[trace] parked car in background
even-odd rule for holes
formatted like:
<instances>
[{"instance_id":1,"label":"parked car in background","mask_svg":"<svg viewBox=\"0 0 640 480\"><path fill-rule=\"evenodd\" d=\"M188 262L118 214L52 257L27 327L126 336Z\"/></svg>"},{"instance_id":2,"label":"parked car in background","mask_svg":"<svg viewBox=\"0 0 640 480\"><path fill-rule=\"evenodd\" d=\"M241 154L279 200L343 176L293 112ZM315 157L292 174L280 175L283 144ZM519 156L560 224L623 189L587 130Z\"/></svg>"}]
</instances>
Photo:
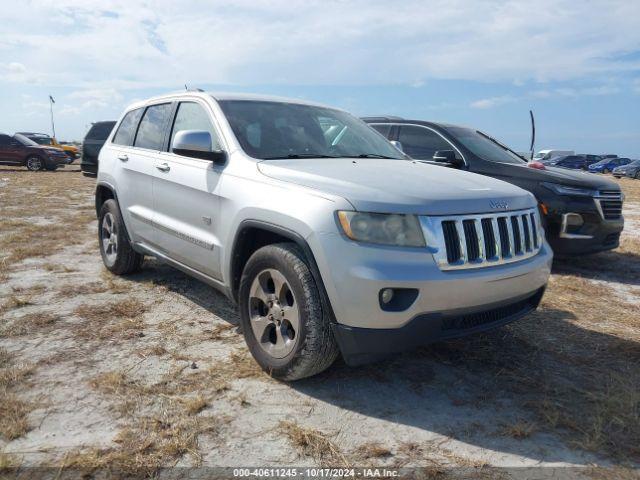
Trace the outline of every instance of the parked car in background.
<instances>
[{"instance_id":1,"label":"parked car in background","mask_svg":"<svg viewBox=\"0 0 640 480\"><path fill-rule=\"evenodd\" d=\"M46 146L50 146L55 147L61 149L73 160L80 157L79 149L75 146L68 143L61 144L55 138L45 133L23 132L17 132L20 134L30 139L40 145Z\"/></svg>"},{"instance_id":2,"label":"parked car in background","mask_svg":"<svg viewBox=\"0 0 640 480\"><path fill-rule=\"evenodd\" d=\"M517 187L495 179L411 161L363 122L344 111L304 101L240 94L209 94L189 91L155 98L129 106L100 153L96 195L100 252L106 268L115 274L128 274L140 268L144 255L152 255L223 291L238 304L243 334L255 361L273 377L291 381L316 374L330 366L340 351L348 364L359 364L426 343L471 334L508 323L534 310L542 297L550 272L552 252L545 240L534 196Z\"/></svg>"},{"instance_id":3,"label":"parked car in background","mask_svg":"<svg viewBox=\"0 0 640 480\"><path fill-rule=\"evenodd\" d=\"M548 149L546 150L541 150L534 155L533 161L540 161L548 160L554 157L573 155L576 153L570 150L560 150Z\"/></svg>"},{"instance_id":4,"label":"parked car in background","mask_svg":"<svg viewBox=\"0 0 640 480\"><path fill-rule=\"evenodd\" d=\"M82 148L81 171L86 176L96 176L98 169L98 159L99 153L106 140L109 136L116 122L114 121L100 121L92 124L83 141Z\"/></svg>"},{"instance_id":5,"label":"parked car in background","mask_svg":"<svg viewBox=\"0 0 640 480\"><path fill-rule=\"evenodd\" d=\"M70 158L60 149L48 146L40 145L28 138L20 134L16 134L12 136L5 134L0 134L0 164L7 165L26 166L30 171L47 170L52 171L71 162Z\"/></svg>"},{"instance_id":6,"label":"parked car in background","mask_svg":"<svg viewBox=\"0 0 640 480\"><path fill-rule=\"evenodd\" d=\"M640 179L640 160L633 160L626 165L621 166L614 168L612 172L613 176L619 178L624 176L637 179Z\"/></svg>"},{"instance_id":7,"label":"parked car in background","mask_svg":"<svg viewBox=\"0 0 640 480\"><path fill-rule=\"evenodd\" d=\"M615 158L618 158L618 155L614 154L603 154L599 156L604 160L605 159Z\"/></svg>"},{"instance_id":8,"label":"parked car in background","mask_svg":"<svg viewBox=\"0 0 640 480\"><path fill-rule=\"evenodd\" d=\"M618 246L620 234L623 229L622 204L623 198L619 185L614 181L568 169L546 166L539 162L529 163L506 146L490 136L477 130L453 125L415 120L390 120L385 117L373 117L364 119L389 140L398 142L403 151L415 159L478 173L510 182L531 192L538 200L548 239L556 255L564 256L588 253L611 249Z\"/></svg>"},{"instance_id":9,"label":"parked car in background","mask_svg":"<svg viewBox=\"0 0 640 480\"><path fill-rule=\"evenodd\" d=\"M602 160L601 156L578 154L576 155L571 155L555 157L541 162L545 165L549 165L559 167L572 169L587 170L588 166L601 160Z\"/></svg>"},{"instance_id":10,"label":"parked car in background","mask_svg":"<svg viewBox=\"0 0 640 480\"><path fill-rule=\"evenodd\" d=\"M588 167L589 172L594 173L610 173L617 167L626 165L632 162L630 158L624 158L617 157L615 158L605 159L593 164Z\"/></svg>"}]
</instances>

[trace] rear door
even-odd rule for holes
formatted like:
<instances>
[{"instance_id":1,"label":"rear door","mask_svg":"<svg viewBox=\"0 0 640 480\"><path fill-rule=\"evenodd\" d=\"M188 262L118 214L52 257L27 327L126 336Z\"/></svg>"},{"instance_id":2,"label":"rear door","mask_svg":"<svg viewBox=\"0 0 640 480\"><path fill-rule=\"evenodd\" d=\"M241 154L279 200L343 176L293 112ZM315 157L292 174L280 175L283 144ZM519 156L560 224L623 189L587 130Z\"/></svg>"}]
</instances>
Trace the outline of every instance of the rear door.
<instances>
[{"instance_id":1,"label":"rear door","mask_svg":"<svg viewBox=\"0 0 640 480\"><path fill-rule=\"evenodd\" d=\"M161 251L173 259L213 278L221 279L220 256L220 188L221 174L224 166L216 165L211 161L177 155L171 151L172 140L176 133L182 130L204 130L210 132L214 149L223 149L213 113L206 103L198 99L180 101L174 110L170 127L164 150L157 158L154 170L154 208L156 215L154 222L157 244Z\"/></svg>"},{"instance_id":2,"label":"rear door","mask_svg":"<svg viewBox=\"0 0 640 480\"><path fill-rule=\"evenodd\" d=\"M22 164L24 154L22 151L22 146L15 140L11 136L4 134L0 134L0 162L4 163L13 164Z\"/></svg>"},{"instance_id":3,"label":"rear door","mask_svg":"<svg viewBox=\"0 0 640 480\"><path fill-rule=\"evenodd\" d=\"M113 172L114 180L117 189L118 199L123 217L128 228L128 232L134 242L152 243L153 239L153 199L152 192L153 170L153 160L147 152L140 152L133 146L140 121L145 111L144 107L129 111L118 126L111 143L104 146L100 153L100 172Z\"/></svg>"}]
</instances>

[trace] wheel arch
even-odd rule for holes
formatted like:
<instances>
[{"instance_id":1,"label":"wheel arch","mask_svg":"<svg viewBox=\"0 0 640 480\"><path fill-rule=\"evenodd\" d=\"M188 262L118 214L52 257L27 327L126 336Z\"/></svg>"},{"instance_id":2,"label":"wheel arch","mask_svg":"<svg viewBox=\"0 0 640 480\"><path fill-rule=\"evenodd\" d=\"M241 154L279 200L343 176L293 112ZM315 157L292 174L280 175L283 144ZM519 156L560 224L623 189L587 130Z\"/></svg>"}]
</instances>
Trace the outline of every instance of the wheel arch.
<instances>
[{"instance_id":1,"label":"wheel arch","mask_svg":"<svg viewBox=\"0 0 640 480\"><path fill-rule=\"evenodd\" d=\"M323 309L329 314L331 322L335 322L335 316L316 261L313 253L307 241L300 234L285 227L263 221L247 219L241 222L234 238L231 256L230 275L230 292L234 301L238 303L238 292L243 269L250 256L260 248L274 243L289 242L295 243L302 251L305 257L307 264L320 293Z\"/></svg>"}]
</instances>

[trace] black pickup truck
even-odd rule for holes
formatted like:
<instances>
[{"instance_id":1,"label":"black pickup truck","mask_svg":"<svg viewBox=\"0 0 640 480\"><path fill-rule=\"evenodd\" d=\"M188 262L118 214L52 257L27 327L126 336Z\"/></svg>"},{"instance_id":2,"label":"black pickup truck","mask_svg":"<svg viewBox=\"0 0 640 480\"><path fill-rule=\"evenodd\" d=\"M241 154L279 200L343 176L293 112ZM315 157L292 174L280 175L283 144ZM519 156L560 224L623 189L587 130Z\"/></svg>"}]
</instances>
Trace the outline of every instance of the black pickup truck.
<instances>
[{"instance_id":1,"label":"black pickup truck","mask_svg":"<svg viewBox=\"0 0 640 480\"><path fill-rule=\"evenodd\" d=\"M362 118L409 156L417 160L437 163L489 176L512 183L532 193L538 201L548 240L557 256L569 256L595 252L617 248L624 224L622 213L623 195L618 184L604 177L581 171L572 170L529 162L492 137L478 130L454 125L392 117L366 117Z\"/></svg>"}]
</instances>

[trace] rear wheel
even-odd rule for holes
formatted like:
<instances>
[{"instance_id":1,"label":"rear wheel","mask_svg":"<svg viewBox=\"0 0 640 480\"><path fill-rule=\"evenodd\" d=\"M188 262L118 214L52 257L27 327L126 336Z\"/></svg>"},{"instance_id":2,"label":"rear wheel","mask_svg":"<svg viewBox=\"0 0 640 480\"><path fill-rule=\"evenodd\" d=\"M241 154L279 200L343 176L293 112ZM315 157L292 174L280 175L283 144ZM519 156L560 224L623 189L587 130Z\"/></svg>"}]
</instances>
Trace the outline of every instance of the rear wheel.
<instances>
[{"instance_id":1,"label":"rear wheel","mask_svg":"<svg viewBox=\"0 0 640 480\"><path fill-rule=\"evenodd\" d=\"M634 176L635 179L640 179L640 170L636 171L636 172Z\"/></svg>"},{"instance_id":2,"label":"rear wheel","mask_svg":"<svg viewBox=\"0 0 640 480\"><path fill-rule=\"evenodd\" d=\"M113 199L108 199L102 206L99 217L99 235L100 251L105 267L117 275L122 275L137 272L141 267L143 262L144 256L134 251L129 241L125 226L117 202Z\"/></svg>"},{"instance_id":3,"label":"rear wheel","mask_svg":"<svg viewBox=\"0 0 640 480\"><path fill-rule=\"evenodd\" d=\"M245 266L240 284L239 299L242 329L248 347L258 364L273 377L285 380L295 380L314 375L328 368L338 356L338 347L332 333L328 314L323 310L320 294L302 253L294 244L282 243L263 247L254 253Z\"/></svg>"},{"instance_id":4,"label":"rear wheel","mask_svg":"<svg viewBox=\"0 0 640 480\"><path fill-rule=\"evenodd\" d=\"M43 159L37 155L33 155L28 157L25 164L28 170L33 171L37 171L42 170L45 168Z\"/></svg>"}]
</instances>

